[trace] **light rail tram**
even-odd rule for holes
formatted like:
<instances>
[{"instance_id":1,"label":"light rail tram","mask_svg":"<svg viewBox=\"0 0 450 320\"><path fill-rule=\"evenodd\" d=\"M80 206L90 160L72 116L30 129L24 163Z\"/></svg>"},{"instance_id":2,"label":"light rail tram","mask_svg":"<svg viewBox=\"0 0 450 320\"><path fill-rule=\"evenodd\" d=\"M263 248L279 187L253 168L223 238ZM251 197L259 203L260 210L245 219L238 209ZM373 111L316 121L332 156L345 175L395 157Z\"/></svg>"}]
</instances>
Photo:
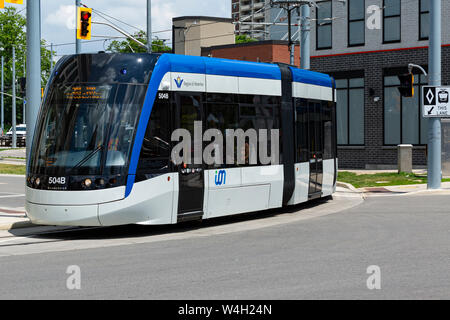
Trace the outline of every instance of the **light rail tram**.
<instances>
[{"instance_id":1,"label":"light rail tram","mask_svg":"<svg viewBox=\"0 0 450 320\"><path fill-rule=\"evenodd\" d=\"M316 198L330 196L335 191L337 172L336 143L336 99L335 80L330 76L282 64L271 64L169 54L119 54L100 53L65 56L59 60L49 80L40 109L29 159L26 185L26 212L34 224L85 226L107 226L129 224L174 224L181 221L219 217L295 205ZM279 163L270 165L243 163L211 164L175 164L170 154L177 142L171 141L173 130L183 128L194 135L194 121L201 122L203 130L214 128L225 134L225 129L279 129Z\"/></svg>"}]
</instances>

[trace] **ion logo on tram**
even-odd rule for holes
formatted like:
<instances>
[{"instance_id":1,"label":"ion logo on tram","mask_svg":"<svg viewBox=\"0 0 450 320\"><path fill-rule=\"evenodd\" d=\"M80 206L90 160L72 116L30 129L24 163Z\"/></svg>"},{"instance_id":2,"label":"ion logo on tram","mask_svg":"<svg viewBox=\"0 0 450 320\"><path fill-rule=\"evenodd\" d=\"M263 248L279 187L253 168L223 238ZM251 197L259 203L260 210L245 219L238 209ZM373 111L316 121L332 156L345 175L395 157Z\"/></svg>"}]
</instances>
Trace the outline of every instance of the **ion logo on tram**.
<instances>
[{"instance_id":1,"label":"ion logo on tram","mask_svg":"<svg viewBox=\"0 0 450 320\"><path fill-rule=\"evenodd\" d=\"M215 176L215 185L221 186L219 185L225 185L226 181L226 171L224 170L219 170L221 171L216 171Z\"/></svg>"}]
</instances>

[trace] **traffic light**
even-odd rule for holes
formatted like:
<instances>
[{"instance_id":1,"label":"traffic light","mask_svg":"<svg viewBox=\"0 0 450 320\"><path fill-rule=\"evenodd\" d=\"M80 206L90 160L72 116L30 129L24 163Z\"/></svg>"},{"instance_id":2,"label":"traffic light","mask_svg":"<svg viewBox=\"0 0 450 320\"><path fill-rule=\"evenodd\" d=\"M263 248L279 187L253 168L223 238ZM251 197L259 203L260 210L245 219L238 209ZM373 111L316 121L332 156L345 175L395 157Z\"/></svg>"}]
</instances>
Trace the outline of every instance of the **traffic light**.
<instances>
[{"instance_id":1,"label":"traffic light","mask_svg":"<svg viewBox=\"0 0 450 320\"><path fill-rule=\"evenodd\" d=\"M400 81L400 85L398 88L402 97L413 97L414 95L414 75L411 73L407 74L397 75Z\"/></svg>"},{"instance_id":2,"label":"traffic light","mask_svg":"<svg viewBox=\"0 0 450 320\"><path fill-rule=\"evenodd\" d=\"M91 23L92 9L88 8L83 8L79 7L78 9L77 22L77 39L88 40L92 39L91 38Z\"/></svg>"},{"instance_id":3,"label":"traffic light","mask_svg":"<svg viewBox=\"0 0 450 320\"><path fill-rule=\"evenodd\" d=\"M26 77L22 77L19 79L20 85L20 89L21 93L26 93Z\"/></svg>"}]
</instances>

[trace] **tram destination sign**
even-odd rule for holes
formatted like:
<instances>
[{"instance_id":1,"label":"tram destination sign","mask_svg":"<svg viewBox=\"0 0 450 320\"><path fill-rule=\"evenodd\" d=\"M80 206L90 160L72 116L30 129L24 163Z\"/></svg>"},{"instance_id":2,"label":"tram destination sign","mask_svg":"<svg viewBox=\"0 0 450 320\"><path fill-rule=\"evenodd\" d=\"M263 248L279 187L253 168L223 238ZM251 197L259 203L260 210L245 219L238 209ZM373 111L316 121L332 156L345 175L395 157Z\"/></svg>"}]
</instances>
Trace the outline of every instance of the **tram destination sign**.
<instances>
[{"instance_id":1,"label":"tram destination sign","mask_svg":"<svg viewBox=\"0 0 450 320\"><path fill-rule=\"evenodd\" d=\"M450 117L450 87L436 87L424 86L422 89L422 107L423 117Z\"/></svg>"}]
</instances>

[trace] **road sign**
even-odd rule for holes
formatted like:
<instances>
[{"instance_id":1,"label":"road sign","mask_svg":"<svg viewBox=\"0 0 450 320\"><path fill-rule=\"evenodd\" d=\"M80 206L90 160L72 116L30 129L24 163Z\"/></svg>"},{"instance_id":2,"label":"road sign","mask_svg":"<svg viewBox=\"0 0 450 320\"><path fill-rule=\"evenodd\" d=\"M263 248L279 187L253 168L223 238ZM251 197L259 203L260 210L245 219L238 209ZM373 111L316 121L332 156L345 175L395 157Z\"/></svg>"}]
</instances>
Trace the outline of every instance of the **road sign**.
<instances>
[{"instance_id":1,"label":"road sign","mask_svg":"<svg viewBox=\"0 0 450 320\"><path fill-rule=\"evenodd\" d=\"M4 7L4 0L0 0L0 9L3 9Z\"/></svg>"},{"instance_id":2,"label":"road sign","mask_svg":"<svg viewBox=\"0 0 450 320\"><path fill-rule=\"evenodd\" d=\"M23 0L5 0L6 2L16 4L23 4Z\"/></svg>"},{"instance_id":3,"label":"road sign","mask_svg":"<svg viewBox=\"0 0 450 320\"><path fill-rule=\"evenodd\" d=\"M424 86L422 89L422 109L423 117L450 117L450 87L434 87Z\"/></svg>"}]
</instances>

